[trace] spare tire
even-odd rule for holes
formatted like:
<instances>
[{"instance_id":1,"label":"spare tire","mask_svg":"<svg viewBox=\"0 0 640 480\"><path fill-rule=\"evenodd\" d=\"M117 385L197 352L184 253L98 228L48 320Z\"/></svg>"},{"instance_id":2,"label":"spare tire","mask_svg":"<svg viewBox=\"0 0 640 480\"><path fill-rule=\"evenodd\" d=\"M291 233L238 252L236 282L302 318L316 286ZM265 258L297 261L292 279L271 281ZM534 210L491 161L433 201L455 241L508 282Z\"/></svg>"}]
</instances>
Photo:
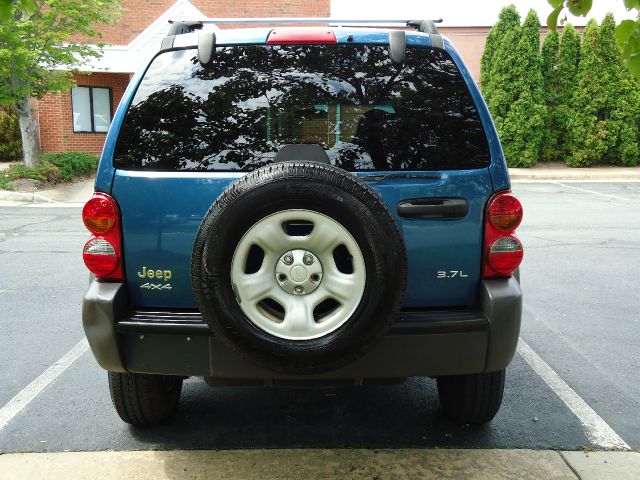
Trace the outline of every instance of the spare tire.
<instances>
[{"instance_id":1,"label":"spare tire","mask_svg":"<svg viewBox=\"0 0 640 480\"><path fill-rule=\"evenodd\" d=\"M396 221L379 195L354 175L334 166L311 162L284 162L266 166L244 176L229 187L212 205L201 223L194 245L192 257L192 284L199 307L213 334L241 355L278 372L300 374L318 373L340 367L363 355L384 335L400 306L406 286L406 255L403 240Z\"/></svg>"}]
</instances>

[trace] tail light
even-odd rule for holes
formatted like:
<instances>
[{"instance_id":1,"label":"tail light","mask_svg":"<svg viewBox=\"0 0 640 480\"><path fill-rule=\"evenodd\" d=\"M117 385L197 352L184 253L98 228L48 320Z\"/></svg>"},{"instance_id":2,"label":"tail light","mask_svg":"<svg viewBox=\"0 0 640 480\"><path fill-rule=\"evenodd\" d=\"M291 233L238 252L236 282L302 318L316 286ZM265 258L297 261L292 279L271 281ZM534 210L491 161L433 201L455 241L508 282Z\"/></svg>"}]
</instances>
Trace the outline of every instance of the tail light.
<instances>
[{"instance_id":1,"label":"tail light","mask_svg":"<svg viewBox=\"0 0 640 480\"><path fill-rule=\"evenodd\" d=\"M483 278L492 278L509 277L520 266L523 256L523 247L520 241L514 234L515 229L520 225L523 214L522 206L519 200L508 191L496 193L489 201L486 208L485 223L483 270Z\"/></svg>"},{"instance_id":2,"label":"tail light","mask_svg":"<svg viewBox=\"0 0 640 480\"><path fill-rule=\"evenodd\" d=\"M121 256L122 248L119 210L115 200L109 195L98 192L85 204L82 213L83 222L92 235L83 248L83 259L87 267L98 279L109 280L123 280L123 273Z\"/></svg>"}]
</instances>

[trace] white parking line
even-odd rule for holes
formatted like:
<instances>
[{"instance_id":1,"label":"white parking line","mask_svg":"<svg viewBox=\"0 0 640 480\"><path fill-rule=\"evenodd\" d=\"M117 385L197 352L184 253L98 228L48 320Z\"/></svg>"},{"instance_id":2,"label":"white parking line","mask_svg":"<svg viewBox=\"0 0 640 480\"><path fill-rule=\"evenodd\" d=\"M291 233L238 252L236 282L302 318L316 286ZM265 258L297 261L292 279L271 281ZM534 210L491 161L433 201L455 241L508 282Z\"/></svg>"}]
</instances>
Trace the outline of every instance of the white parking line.
<instances>
[{"instance_id":1,"label":"white parking line","mask_svg":"<svg viewBox=\"0 0 640 480\"><path fill-rule=\"evenodd\" d=\"M630 450L629 446L574 390L560 378L552 368L534 352L524 340L520 337L517 350L523 358L575 415L584 426L587 437L597 446L608 449L615 449Z\"/></svg>"},{"instance_id":2,"label":"white parking line","mask_svg":"<svg viewBox=\"0 0 640 480\"><path fill-rule=\"evenodd\" d=\"M585 193L589 193L609 198L625 201L631 201L626 198L620 197L616 195L607 194L595 191L567 185L563 183L559 182L552 181L551 183L565 188L574 190L579 191Z\"/></svg>"},{"instance_id":3,"label":"white parking line","mask_svg":"<svg viewBox=\"0 0 640 480\"><path fill-rule=\"evenodd\" d=\"M10 400L9 402L0 409L0 431L6 426L8 422L30 403L34 398L84 353L88 350L88 341L84 338L68 352Z\"/></svg>"}]
</instances>

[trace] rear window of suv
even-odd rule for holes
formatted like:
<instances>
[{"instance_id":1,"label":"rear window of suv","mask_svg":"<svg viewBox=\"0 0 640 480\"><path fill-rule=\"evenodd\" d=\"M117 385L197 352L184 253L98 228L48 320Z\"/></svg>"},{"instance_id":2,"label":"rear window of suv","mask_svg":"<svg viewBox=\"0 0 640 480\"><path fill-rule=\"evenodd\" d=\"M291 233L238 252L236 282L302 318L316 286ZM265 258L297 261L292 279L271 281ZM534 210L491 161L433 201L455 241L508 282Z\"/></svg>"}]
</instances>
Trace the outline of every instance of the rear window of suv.
<instances>
[{"instance_id":1,"label":"rear window of suv","mask_svg":"<svg viewBox=\"0 0 640 480\"><path fill-rule=\"evenodd\" d=\"M273 162L277 151L285 144L321 144L332 164L350 171L465 169L481 168L489 165L490 157L483 125L465 82L449 54L439 49L408 47L405 65L397 67L392 64L386 47L371 45L303 45L269 46L218 47L213 65L205 69L200 65L194 49L162 53L153 60L138 88L121 128L114 159L116 168L140 170L189 171L249 171Z\"/></svg>"}]
</instances>

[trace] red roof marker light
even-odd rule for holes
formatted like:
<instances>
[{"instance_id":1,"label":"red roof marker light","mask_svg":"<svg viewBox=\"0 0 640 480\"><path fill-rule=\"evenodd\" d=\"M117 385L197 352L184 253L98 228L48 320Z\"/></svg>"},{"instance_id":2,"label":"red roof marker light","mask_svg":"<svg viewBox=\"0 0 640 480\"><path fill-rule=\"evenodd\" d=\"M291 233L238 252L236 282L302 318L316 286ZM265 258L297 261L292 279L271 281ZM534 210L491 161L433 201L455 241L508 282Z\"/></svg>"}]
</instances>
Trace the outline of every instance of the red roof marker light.
<instances>
[{"instance_id":1,"label":"red roof marker light","mask_svg":"<svg viewBox=\"0 0 640 480\"><path fill-rule=\"evenodd\" d=\"M332 29L325 27L280 27L272 30L269 35L266 44L337 44L337 39Z\"/></svg>"}]
</instances>

